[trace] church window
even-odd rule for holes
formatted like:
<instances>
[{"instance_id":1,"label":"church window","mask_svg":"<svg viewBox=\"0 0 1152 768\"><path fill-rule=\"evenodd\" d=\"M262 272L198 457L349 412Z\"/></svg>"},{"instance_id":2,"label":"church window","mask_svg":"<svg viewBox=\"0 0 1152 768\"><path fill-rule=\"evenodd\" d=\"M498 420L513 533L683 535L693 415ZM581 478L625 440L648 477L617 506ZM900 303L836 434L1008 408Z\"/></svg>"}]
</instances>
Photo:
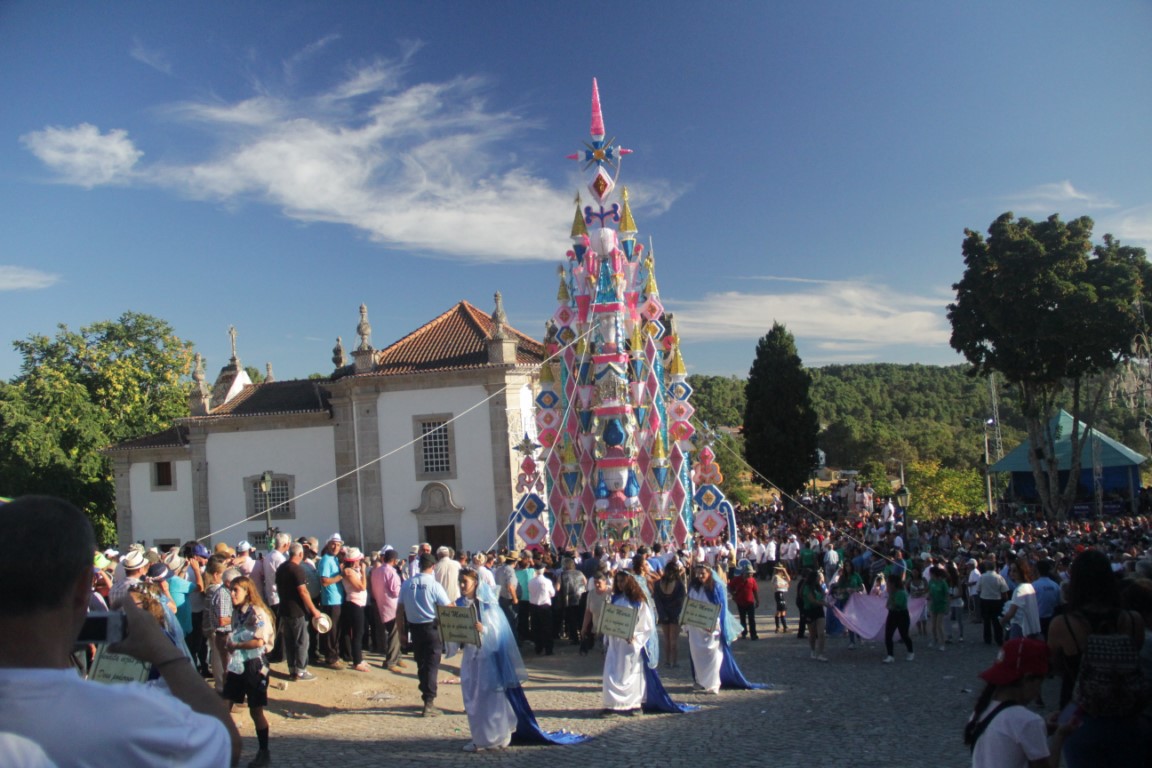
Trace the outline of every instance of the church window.
<instances>
[{"instance_id":1,"label":"church window","mask_svg":"<svg viewBox=\"0 0 1152 768\"><path fill-rule=\"evenodd\" d=\"M434 414L413 417L414 437L418 440L415 454L417 479L421 480L454 478L456 470L455 463L454 436L449 414Z\"/></svg>"},{"instance_id":2,"label":"church window","mask_svg":"<svg viewBox=\"0 0 1152 768\"><path fill-rule=\"evenodd\" d=\"M153 462L152 483L152 490L175 490L175 480L172 462L168 461Z\"/></svg>"},{"instance_id":3,"label":"church window","mask_svg":"<svg viewBox=\"0 0 1152 768\"><path fill-rule=\"evenodd\" d=\"M262 473L244 478L248 515L249 519L256 515L260 515L254 520L262 520L266 511L270 510L271 520L295 520L294 490L295 478L291 475L274 474L267 493L261 490Z\"/></svg>"}]
</instances>

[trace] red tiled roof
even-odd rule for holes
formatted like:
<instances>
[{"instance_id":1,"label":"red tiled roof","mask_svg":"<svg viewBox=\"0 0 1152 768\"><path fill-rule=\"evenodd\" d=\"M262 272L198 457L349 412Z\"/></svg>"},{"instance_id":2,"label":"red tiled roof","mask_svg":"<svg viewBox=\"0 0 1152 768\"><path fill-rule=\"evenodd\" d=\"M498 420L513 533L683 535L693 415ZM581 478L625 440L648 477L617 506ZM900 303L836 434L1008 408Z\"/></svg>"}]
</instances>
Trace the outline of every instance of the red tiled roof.
<instances>
[{"instance_id":1,"label":"red tiled roof","mask_svg":"<svg viewBox=\"0 0 1152 768\"><path fill-rule=\"evenodd\" d=\"M319 412L328 411L328 394L320 385L319 381L304 379L269 382L247 385L234 397L205 416L188 417L192 420L228 416L245 416Z\"/></svg>"},{"instance_id":2,"label":"red tiled roof","mask_svg":"<svg viewBox=\"0 0 1152 768\"><path fill-rule=\"evenodd\" d=\"M107 450L126 450L156 448L185 447L188 443L188 428L184 426L176 426L165 430L138 438L121 442L108 448Z\"/></svg>"},{"instance_id":3,"label":"red tiled roof","mask_svg":"<svg viewBox=\"0 0 1152 768\"><path fill-rule=\"evenodd\" d=\"M488 366L488 343L494 327L491 317L466 301L461 301L443 314L377 353L375 375L392 375ZM538 365L544 358L544 345L506 324L505 329L517 342L517 364Z\"/></svg>"}]
</instances>

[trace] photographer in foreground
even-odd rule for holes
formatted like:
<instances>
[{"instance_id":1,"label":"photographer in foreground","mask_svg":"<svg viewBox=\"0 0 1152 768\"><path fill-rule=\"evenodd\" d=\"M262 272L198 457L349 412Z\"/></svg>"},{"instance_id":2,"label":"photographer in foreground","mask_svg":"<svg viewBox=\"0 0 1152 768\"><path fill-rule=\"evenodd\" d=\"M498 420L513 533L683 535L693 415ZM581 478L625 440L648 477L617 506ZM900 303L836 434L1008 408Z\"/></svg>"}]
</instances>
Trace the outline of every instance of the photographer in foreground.
<instances>
[{"instance_id":1,"label":"photographer in foreground","mask_svg":"<svg viewBox=\"0 0 1152 768\"><path fill-rule=\"evenodd\" d=\"M109 649L152 664L170 689L133 683L107 685L81 679L72 662L73 645L88 611L94 538L90 523L78 509L62 499L28 495L0 507L0 641L0 720L4 729L35 742L60 766L150 766L157 765L208 766L237 764L241 741L225 705L206 685L187 658L176 649L153 619L129 600L123 606L126 624L124 640Z\"/></svg>"}]
</instances>

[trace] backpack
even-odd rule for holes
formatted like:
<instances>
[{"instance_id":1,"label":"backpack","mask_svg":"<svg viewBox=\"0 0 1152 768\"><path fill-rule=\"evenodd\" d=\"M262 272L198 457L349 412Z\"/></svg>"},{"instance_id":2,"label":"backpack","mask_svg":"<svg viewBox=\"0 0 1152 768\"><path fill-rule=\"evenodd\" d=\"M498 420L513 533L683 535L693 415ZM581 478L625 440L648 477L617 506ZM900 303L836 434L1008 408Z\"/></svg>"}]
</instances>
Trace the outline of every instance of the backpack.
<instances>
[{"instance_id":1,"label":"backpack","mask_svg":"<svg viewBox=\"0 0 1152 768\"><path fill-rule=\"evenodd\" d=\"M1096 621L1081 613L1089 625L1090 632L1081 651L1079 671L1074 692L1074 700L1086 715L1112 717L1133 715L1141 710L1149 698L1148 682L1144 678L1136 643L1130 633L1119 633L1119 615ZM1129 618L1130 626L1135 626Z\"/></svg>"},{"instance_id":2,"label":"backpack","mask_svg":"<svg viewBox=\"0 0 1152 768\"><path fill-rule=\"evenodd\" d=\"M974 716L967 724L964 731L964 742L969 748L970 752L973 752L977 741L983 734L991 723L1001 712L1010 707L1015 706L1019 706L1016 702L1010 701L1005 701L998 704L984 719L977 721Z\"/></svg>"}]
</instances>

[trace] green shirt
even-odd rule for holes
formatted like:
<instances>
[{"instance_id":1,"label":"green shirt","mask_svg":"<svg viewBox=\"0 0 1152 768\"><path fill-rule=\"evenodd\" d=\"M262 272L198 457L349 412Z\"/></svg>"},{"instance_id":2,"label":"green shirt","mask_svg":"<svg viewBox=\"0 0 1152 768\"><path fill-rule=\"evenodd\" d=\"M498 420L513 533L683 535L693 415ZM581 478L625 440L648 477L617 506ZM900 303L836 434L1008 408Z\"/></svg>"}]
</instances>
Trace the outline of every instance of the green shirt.
<instances>
[{"instance_id":1,"label":"green shirt","mask_svg":"<svg viewBox=\"0 0 1152 768\"><path fill-rule=\"evenodd\" d=\"M906 590L901 589L888 594L887 607L889 611L897 610L908 611L908 594Z\"/></svg>"}]
</instances>

